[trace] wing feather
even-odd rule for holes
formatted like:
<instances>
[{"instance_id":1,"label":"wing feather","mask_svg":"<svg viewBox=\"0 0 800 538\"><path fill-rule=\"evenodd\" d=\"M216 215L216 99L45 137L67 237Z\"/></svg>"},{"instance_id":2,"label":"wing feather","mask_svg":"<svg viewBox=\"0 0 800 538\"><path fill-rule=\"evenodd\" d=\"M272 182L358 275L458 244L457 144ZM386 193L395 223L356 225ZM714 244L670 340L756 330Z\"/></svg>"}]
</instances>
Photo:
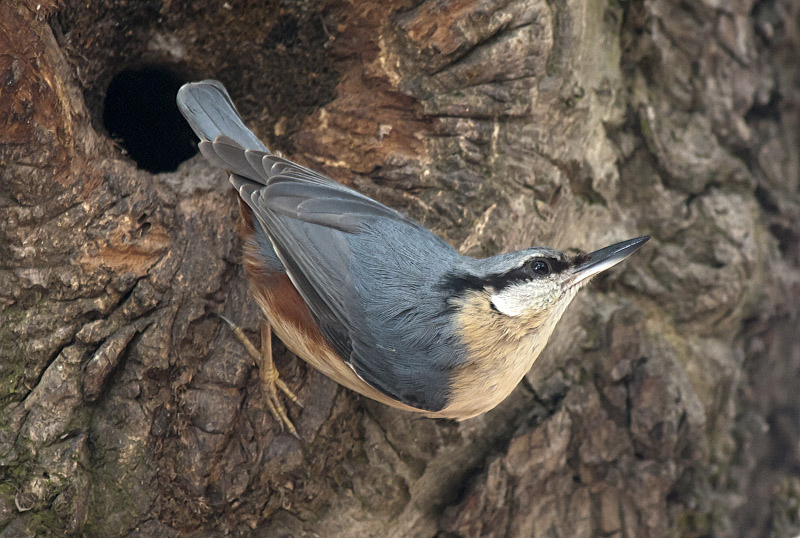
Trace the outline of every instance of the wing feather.
<instances>
[{"instance_id":1,"label":"wing feather","mask_svg":"<svg viewBox=\"0 0 800 538\"><path fill-rule=\"evenodd\" d=\"M448 369L454 365L447 331L442 329L441 309L434 306L414 320L424 333L418 341L411 340L402 322L409 319L403 308L390 304L394 300L427 308L431 293L424 287L436 277L425 272L439 266L437 258L425 263L426 257L439 258L458 255L447 243L397 212L324 176L277 156L258 151L245 151L229 140L218 140L205 150L232 172L231 180L244 201L250 206L297 290L310 309L321 331L331 346L365 382L394 399L420 409L438 411L446 406L450 380ZM394 296L387 292L392 289L398 290Z\"/></svg>"}]
</instances>

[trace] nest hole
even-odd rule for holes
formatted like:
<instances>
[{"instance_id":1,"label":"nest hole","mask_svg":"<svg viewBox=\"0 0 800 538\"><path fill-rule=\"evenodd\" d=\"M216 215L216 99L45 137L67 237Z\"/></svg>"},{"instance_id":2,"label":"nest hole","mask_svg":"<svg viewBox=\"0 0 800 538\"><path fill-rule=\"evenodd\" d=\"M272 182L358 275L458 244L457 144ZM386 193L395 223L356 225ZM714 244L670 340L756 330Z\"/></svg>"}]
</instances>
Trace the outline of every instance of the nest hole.
<instances>
[{"instance_id":1,"label":"nest hole","mask_svg":"<svg viewBox=\"0 0 800 538\"><path fill-rule=\"evenodd\" d=\"M122 71L111 80L105 96L103 110L103 124L110 136L116 139L140 168L154 173L175 171L180 164L197 153L196 137L179 112L175 100L178 89L187 81L168 66L147 66Z\"/></svg>"}]
</instances>

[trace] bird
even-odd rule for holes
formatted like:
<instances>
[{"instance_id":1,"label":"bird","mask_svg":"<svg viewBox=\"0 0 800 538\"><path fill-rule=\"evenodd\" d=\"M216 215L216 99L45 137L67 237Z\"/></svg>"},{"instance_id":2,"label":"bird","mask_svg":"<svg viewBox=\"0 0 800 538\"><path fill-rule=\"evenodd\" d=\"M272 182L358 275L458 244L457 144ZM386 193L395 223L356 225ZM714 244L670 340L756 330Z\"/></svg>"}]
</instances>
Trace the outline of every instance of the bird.
<instances>
[{"instance_id":1,"label":"bird","mask_svg":"<svg viewBox=\"0 0 800 538\"><path fill-rule=\"evenodd\" d=\"M281 381L272 362L270 344L271 330L299 358L345 387L390 406L434 418L467 419L491 410L507 397L533 365L576 292L594 276L627 258L649 239L647 235L620 242L590 253L569 254L549 247L533 247L480 259L459 254L450 244L410 218L326 176L273 153L246 126L223 84L214 79L184 84L177 94L178 108L200 140L197 148L209 162L225 170L240 199L239 232L243 239L243 262L251 293L266 318L262 324L260 354L231 321L234 331L260 365L272 415L296 435L296 430L277 396L279 391L299 403L292 391Z\"/></svg>"}]
</instances>

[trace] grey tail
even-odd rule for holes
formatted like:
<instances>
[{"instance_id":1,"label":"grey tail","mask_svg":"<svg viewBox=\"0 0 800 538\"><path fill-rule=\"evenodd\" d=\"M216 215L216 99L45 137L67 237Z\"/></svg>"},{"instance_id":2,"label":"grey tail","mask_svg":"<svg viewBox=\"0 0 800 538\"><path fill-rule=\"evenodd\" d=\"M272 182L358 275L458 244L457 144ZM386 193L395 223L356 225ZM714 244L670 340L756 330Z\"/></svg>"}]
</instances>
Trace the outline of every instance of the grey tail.
<instances>
[{"instance_id":1,"label":"grey tail","mask_svg":"<svg viewBox=\"0 0 800 538\"><path fill-rule=\"evenodd\" d=\"M221 135L228 137L245 149L252 150L258 150L269 153L268 148L244 124L229 95L225 88L218 80L204 80L183 85L178 92L177 97L178 108L193 130L201 140L214 142Z\"/></svg>"}]
</instances>

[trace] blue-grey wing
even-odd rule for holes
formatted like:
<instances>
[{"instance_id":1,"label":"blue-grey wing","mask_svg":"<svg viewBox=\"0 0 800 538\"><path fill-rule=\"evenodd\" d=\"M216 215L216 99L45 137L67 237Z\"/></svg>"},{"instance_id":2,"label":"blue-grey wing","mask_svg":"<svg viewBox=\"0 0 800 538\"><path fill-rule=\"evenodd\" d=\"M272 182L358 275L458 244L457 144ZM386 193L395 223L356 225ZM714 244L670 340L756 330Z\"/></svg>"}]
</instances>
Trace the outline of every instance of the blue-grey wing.
<instances>
[{"instance_id":1,"label":"blue-grey wing","mask_svg":"<svg viewBox=\"0 0 800 538\"><path fill-rule=\"evenodd\" d=\"M233 172L231 180L269 238L288 275L313 314L328 342L362 379L388 396L417 408L436 411L446 407L451 370L456 360L454 337L445 305L438 303L436 284L450 261L458 256L448 244L427 230L393 210L324 176L274 155L259 151L245 151L231 140L220 137L214 142L202 142L200 148L206 157Z\"/></svg>"}]
</instances>

